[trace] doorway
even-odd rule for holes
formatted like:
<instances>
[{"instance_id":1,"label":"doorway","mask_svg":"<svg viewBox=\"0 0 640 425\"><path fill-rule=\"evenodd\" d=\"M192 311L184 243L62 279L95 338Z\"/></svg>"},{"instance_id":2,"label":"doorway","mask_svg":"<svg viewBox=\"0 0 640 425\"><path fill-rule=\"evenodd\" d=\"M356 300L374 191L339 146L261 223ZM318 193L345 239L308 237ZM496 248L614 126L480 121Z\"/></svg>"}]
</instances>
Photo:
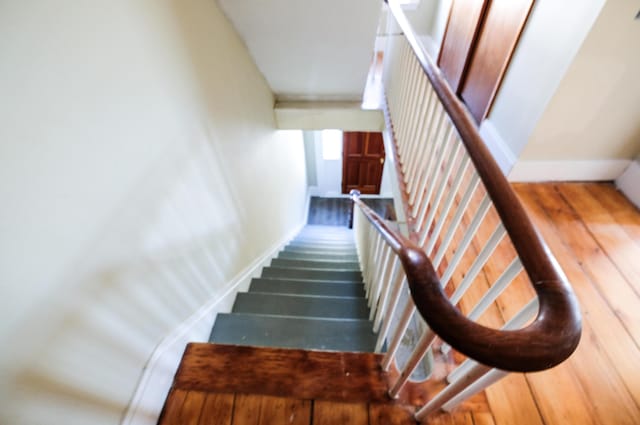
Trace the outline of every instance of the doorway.
<instances>
[{"instance_id":1,"label":"doorway","mask_svg":"<svg viewBox=\"0 0 640 425\"><path fill-rule=\"evenodd\" d=\"M385 153L382 133L370 132L343 132L343 146L342 193L347 194L354 189L358 190L363 194L380 194L381 183L385 159Z\"/></svg>"}]
</instances>

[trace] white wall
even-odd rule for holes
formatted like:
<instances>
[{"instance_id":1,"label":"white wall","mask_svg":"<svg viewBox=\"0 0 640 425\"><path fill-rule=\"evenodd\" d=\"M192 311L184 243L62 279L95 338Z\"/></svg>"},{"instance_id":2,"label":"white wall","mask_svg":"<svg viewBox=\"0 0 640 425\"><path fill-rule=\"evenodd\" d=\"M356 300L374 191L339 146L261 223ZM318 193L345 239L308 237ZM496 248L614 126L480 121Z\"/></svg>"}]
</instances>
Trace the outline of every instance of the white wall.
<instances>
[{"instance_id":1,"label":"white wall","mask_svg":"<svg viewBox=\"0 0 640 425\"><path fill-rule=\"evenodd\" d=\"M200 307L223 293L235 276L302 222L306 182L301 132L275 130L272 94L239 38L213 2L207 0L68 2L4 2L0 8L0 118L0 289L0 424L118 424L155 345Z\"/></svg>"},{"instance_id":2,"label":"white wall","mask_svg":"<svg viewBox=\"0 0 640 425\"><path fill-rule=\"evenodd\" d=\"M631 201L640 209L640 156L637 156L635 160L628 166L624 173L616 179L616 185L627 197Z\"/></svg>"},{"instance_id":3,"label":"white wall","mask_svg":"<svg viewBox=\"0 0 640 425\"><path fill-rule=\"evenodd\" d=\"M323 157L322 131L312 131L315 142L315 154L317 178L317 186L309 188L311 195L325 197L338 197L342 196L342 156L338 159L325 160Z\"/></svg>"},{"instance_id":4,"label":"white wall","mask_svg":"<svg viewBox=\"0 0 640 425\"><path fill-rule=\"evenodd\" d=\"M488 117L499 143L504 144L516 158L521 154L542 115L603 6L606 0L536 0L517 47Z\"/></svg>"},{"instance_id":5,"label":"white wall","mask_svg":"<svg viewBox=\"0 0 640 425\"><path fill-rule=\"evenodd\" d=\"M632 159L640 149L640 84L638 80L640 73L640 58L638 46L640 39L640 21L633 19L640 8L638 0L608 0L605 5L549 103L522 153L521 160L577 160Z\"/></svg>"}]
</instances>

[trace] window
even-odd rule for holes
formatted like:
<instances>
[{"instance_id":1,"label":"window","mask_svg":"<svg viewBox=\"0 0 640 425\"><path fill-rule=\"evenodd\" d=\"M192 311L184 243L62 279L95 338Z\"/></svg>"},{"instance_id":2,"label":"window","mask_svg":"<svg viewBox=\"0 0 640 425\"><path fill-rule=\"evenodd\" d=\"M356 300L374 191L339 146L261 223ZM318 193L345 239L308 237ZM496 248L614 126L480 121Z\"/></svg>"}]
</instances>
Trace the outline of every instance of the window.
<instances>
[{"instance_id":1,"label":"window","mask_svg":"<svg viewBox=\"0 0 640 425\"><path fill-rule=\"evenodd\" d=\"M322 146L322 154L324 160L340 160L342 155L342 130L322 130L321 134Z\"/></svg>"}]
</instances>

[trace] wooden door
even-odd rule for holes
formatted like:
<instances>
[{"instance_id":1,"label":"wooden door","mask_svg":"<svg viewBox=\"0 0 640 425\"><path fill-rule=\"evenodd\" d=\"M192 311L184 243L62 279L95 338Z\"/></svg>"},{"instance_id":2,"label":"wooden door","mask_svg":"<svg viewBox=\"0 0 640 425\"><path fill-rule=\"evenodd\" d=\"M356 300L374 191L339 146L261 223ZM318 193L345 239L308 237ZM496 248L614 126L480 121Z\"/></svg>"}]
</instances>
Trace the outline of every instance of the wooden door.
<instances>
[{"instance_id":1,"label":"wooden door","mask_svg":"<svg viewBox=\"0 0 640 425\"><path fill-rule=\"evenodd\" d=\"M468 60L474 47L487 0L453 0L438 60L438 64L447 80L455 92L457 93L463 79Z\"/></svg>"},{"instance_id":2,"label":"wooden door","mask_svg":"<svg viewBox=\"0 0 640 425\"><path fill-rule=\"evenodd\" d=\"M486 117L499 87L516 45L533 4L534 0L454 0L451 9L439 57L438 63L450 85L465 103L478 123Z\"/></svg>"},{"instance_id":3,"label":"wooden door","mask_svg":"<svg viewBox=\"0 0 640 425\"><path fill-rule=\"evenodd\" d=\"M342 193L347 194L353 189L357 189L363 194L379 194L385 155L382 133L360 132L343 132L343 162L342 185Z\"/></svg>"},{"instance_id":4,"label":"wooden door","mask_svg":"<svg viewBox=\"0 0 640 425\"><path fill-rule=\"evenodd\" d=\"M502 80L532 6L534 0L492 0L487 8L482 25L479 32L475 48L470 59L464 82L459 89L461 98L465 102L478 124L486 117Z\"/></svg>"}]
</instances>

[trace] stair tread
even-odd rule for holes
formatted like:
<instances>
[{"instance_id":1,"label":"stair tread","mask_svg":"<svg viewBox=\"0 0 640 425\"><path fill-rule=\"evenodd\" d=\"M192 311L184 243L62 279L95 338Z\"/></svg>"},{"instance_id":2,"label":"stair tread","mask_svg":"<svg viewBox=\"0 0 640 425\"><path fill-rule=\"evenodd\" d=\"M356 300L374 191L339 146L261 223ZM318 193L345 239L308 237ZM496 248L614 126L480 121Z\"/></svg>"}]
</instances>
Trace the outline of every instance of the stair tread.
<instances>
[{"instance_id":1,"label":"stair tread","mask_svg":"<svg viewBox=\"0 0 640 425\"><path fill-rule=\"evenodd\" d=\"M366 299L361 298L323 296L316 296L293 294L280 294L249 292L238 294L232 310L235 313L264 314L299 317L324 318L367 319L369 315L369 311Z\"/></svg>"},{"instance_id":2,"label":"stair tread","mask_svg":"<svg viewBox=\"0 0 640 425\"><path fill-rule=\"evenodd\" d=\"M249 292L266 292L294 294L324 295L343 296L364 296L364 285L361 283L337 283L329 281L281 280L277 279L257 278L252 280L250 285Z\"/></svg>"},{"instance_id":3,"label":"stair tread","mask_svg":"<svg viewBox=\"0 0 640 425\"><path fill-rule=\"evenodd\" d=\"M271 261L271 266L278 267L289 268L287 267L298 268L321 269L342 270L353 270L360 271L360 264L357 262L347 262L317 261L310 259L288 259L276 258Z\"/></svg>"},{"instance_id":4,"label":"stair tread","mask_svg":"<svg viewBox=\"0 0 640 425\"><path fill-rule=\"evenodd\" d=\"M219 314L217 318L210 337L210 342L228 344L325 350L340 351L373 352L377 336L373 333L371 321L366 320L341 320L281 317L253 314L231 313L233 314Z\"/></svg>"},{"instance_id":5,"label":"stair tread","mask_svg":"<svg viewBox=\"0 0 640 425\"><path fill-rule=\"evenodd\" d=\"M343 281L347 281L362 282L362 275L360 271L340 271L317 269L286 268L276 267L264 267L262 274L263 277L271 277L292 278L301 279L320 280Z\"/></svg>"},{"instance_id":6,"label":"stair tread","mask_svg":"<svg viewBox=\"0 0 640 425\"><path fill-rule=\"evenodd\" d=\"M311 252L295 251L286 251L284 250L279 252L278 258L305 259L312 259L316 261L353 262L358 260L357 255L324 254L320 254Z\"/></svg>"}]
</instances>

